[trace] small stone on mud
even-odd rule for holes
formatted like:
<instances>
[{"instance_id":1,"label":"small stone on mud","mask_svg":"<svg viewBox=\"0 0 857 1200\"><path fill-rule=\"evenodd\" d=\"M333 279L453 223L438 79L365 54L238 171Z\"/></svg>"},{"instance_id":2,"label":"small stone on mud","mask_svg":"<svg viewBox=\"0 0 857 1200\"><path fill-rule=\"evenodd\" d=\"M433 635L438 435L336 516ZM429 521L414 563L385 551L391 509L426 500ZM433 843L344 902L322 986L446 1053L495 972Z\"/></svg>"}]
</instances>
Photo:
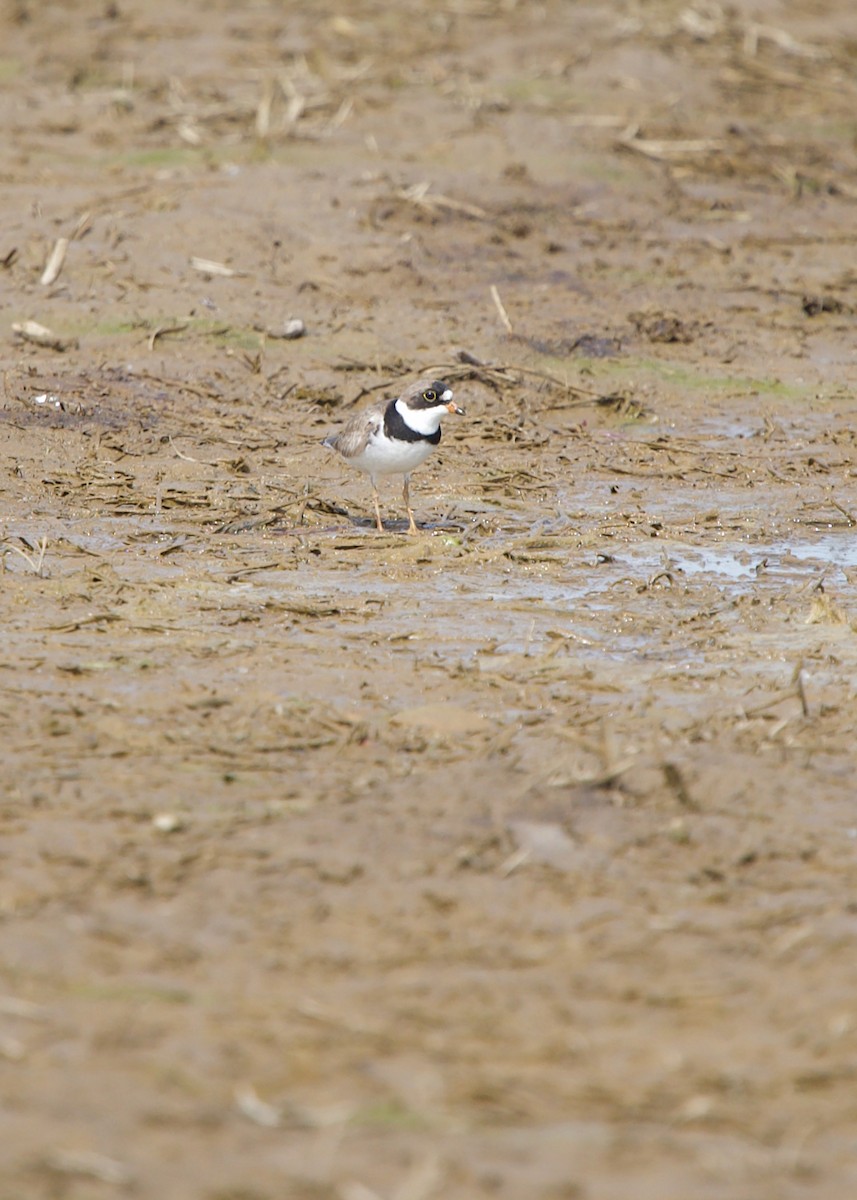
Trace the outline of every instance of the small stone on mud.
<instances>
[{"instance_id":1,"label":"small stone on mud","mask_svg":"<svg viewBox=\"0 0 857 1200\"><path fill-rule=\"evenodd\" d=\"M288 340L295 340L304 336L306 332L306 327L304 322L298 318L287 320L281 328L267 328L266 332L268 336L275 339Z\"/></svg>"},{"instance_id":2,"label":"small stone on mud","mask_svg":"<svg viewBox=\"0 0 857 1200\"><path fill-rule=\"evenodd\" d=\"M176 832L184 828L185 822L183 818L177 814L165 812L154 815L152 819L152 825L158 832L167 833L171 833Z\"/></svg>"}]
</instances>

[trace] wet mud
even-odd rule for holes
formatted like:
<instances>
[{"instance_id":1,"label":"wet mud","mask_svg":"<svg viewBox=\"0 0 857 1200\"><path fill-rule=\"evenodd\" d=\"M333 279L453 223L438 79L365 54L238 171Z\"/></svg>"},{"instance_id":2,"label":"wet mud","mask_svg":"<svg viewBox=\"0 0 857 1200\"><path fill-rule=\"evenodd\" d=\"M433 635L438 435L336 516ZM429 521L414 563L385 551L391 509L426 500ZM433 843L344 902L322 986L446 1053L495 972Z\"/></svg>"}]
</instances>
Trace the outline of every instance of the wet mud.
<instances>
[{"instance_id":1,"label":"wet mud","mask_svg":"<svg viewBox=\"0 0 857 1200\"><path fill-rule=\"evenodd\" d=\"M839 1200L857 1189L857 940L855 406L857 17L848 3L421 3L36 5L21 0L0 16L0 95L5 133L0 222L2 871L0 875L0 1190L9 1197L396 1200L451 1198ZM447 380L464 409L411 486L420 534L409 537L398 479L381 484L385 532L375 532L369 482L320 444L356 410L425 375Z\"/></svg>"}]
</instances>

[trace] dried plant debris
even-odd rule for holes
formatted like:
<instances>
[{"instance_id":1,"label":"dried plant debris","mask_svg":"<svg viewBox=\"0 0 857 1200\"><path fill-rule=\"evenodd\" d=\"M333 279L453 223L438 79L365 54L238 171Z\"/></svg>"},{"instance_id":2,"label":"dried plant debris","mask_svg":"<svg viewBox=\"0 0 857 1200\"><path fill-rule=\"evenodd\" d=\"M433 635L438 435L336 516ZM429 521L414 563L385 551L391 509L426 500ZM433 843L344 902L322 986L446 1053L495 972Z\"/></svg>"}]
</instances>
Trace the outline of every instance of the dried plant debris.
<instances>
[{"instance_id":1,"label":"dried plant debris","mask_svg":"<svg viewBox=\"0 0 857 1200\"><path fill-rule=\"evenodd\" d=\"M639 333L652 343L691 343L696 335L696 327L694 323L690 323L673 313L656 309L648 309L629 313L629 319Z\"/></svg>"},{"instance_id":2,"label":"dried plant debris","mask_svg":"<svg viewBox=\"0 0 857 1200\"><path fill-rule=\"evenodd\" d=\"M481 221L489 219L489 215L484 208L455 199L447 195L431 192L432 185L430 181L425 180L407 187L399 189L394 194L400 199L430 214L445 213L464 216Z\"/></svg>"},{"instance_id":3,"label":"dried plant debris","mask_svg":"<svg viewBox=\"0 0 857 1200\"><path fill-rule=\"evenodd\" d=\"M46 1156L44 1162L47 1168L58 1175L83 1177L116 1187L127 1188L133 1181L133 1173L125 1163L91 1150L76 1150L56 1149Z\"/></svg>"},{"instance_id":4,"label":"dried plant debris","mask_svg":"<svg viewBox=\"0 0 857 1200\"><path fill-rule=\"evenodd\" d=\"M834 296L829 294L806 294L802 297L801 304L802 310L807 317L814 317L824 313L841 313L853 311L845 303Z\"/></svg>"},{"instance_id":5,"label":"dried plant debris","mask_svg":"<svg viewBox=\"0 0 857 1200\"><path fill-rule=\"evenodd\" d=\"M854 1193L849 1137L857 1037L848 896L857 878L854 770L857 592L854 49L848 0L754 4L793 40L750 29L749 4L716 0L575 6L575 44L568 42L568 4L478 0L389 4L52 4L13 0L0 54L6 121L0 211L0 299L8 316L0 390L3 510L0 528L0 715L5 773L0 923L12 997L0 998L0 1109L11 1114L8 1196L147 1200L177 1162L182 1196L435 1200L440 1196L705 1195L751 1174L770 1195ZM448 380L467 413L415 479L428 521L414 540L402 519L375 532L359 478L345 475L321 448L333 417L423 376ZM10 331L28 318L83 349L61 353Z\"/></svg>"},{"instance_id":6,"label":"dried plant debris","mask_svg":"<svg viewBox=\"0 0 857 1200\"><path fill-rule=\"evenodd\" d=\"M595 402L599 408L609 410L618 416L634 420L645 421L657 420L656 416L639 401L624 393L616 392L597 397Z\"/></svg>"},{"instance_id":7,"label":"dried plant debris","mask_svg":"<svg viewBox=\"0 0 857 1200\"><path fill-rule=\"evenodd\" d=\"M16 339L60 352L79 346L78 338L62 338L46 326L32 320L27 320L22 322L13 323L12 330Z\"/></svg>"},{"instance_id":8,"label":"dried plant debris","mask_svg":"<svg viewBox=\"0 0 857 1200\"><path fill-rule=\"evenodd\" d=\"M621 353L622 345L620 338L598 333L584 332L576 335L552 340L540 337L520 337L520 340L539 354L552 358L576 356L594 359L613 358Z\"/></svg>"},{"instance_id":9,"label":"dried plant debris","mask_svg":"<svg viewBox=\"0 0 857 1200\"><path fill-rule=\"evenodd\" d=\"M224 263L216 260L193 256L190 260L190 264L192 269L210 278L215 277L230 278L241 274L242 273Z\"/></svg>"},{"instance_id":10,"label":"dried plant debris","mask_svg":"<svg viewBox=\"0 0 857 1200\"><path fill-rule=\"evenodd\" d=\"M397 187L377 197L370 206L369 219L373 226L379 225L397 213L406 214L410 212L419 218L434 223L444 218L463 218L483 222L493 221L493 217L485 208L453 197L443 193L432 191L432 183L428 179L407 186Z\"/></svg>"},{"instance_id":11,"label":"dried plant debris","mask_svg":"<svg viewBox=\"0 0 857 1200\"><path fill-rule=\"evenodd\" d=\"M683 138L661 139L640 137L638 128L634 126L625 131L617 142L618 146L655 160L667 162L679 162L708 156L721 154L728 146L724 139L716 138Z\"/></svg>"},{"instance_id":12,"label":"dried plant debris","mask_svg":"<svg viewBox=\"0 0 857 1200\"><path fill-rule=\"evenodd\" d=\"M63 266L69 245L69 238L61 237L56 241L40 279L40 285L47 286L53 284L59 276Z\"/></svg>"}]
</instances>

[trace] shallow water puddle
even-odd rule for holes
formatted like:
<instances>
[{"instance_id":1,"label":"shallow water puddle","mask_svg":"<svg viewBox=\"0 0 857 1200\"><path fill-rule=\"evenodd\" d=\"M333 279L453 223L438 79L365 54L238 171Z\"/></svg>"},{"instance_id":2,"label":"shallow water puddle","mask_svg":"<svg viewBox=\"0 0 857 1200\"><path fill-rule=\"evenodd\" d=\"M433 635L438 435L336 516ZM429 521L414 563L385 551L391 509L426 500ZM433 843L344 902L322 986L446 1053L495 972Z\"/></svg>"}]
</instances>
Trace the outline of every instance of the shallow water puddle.
<instances>
[{"instance_id":1,"label":"shallow water puddle","mask_svg":"<svg viewBox=\"0 0 857 1200\"><path fill-rule=\"evenodd\" d=\"M672 546L668 553L669 560L689 577L707 573L737 581L772 573L793 577L808 574L810 564L823 568L830 568L847 579L846 570L857 567L857 538L848 532L826 534L804 542L790 540L758 543L739 549L727 544L688 547Z\"/></svg>"}]
</instances>

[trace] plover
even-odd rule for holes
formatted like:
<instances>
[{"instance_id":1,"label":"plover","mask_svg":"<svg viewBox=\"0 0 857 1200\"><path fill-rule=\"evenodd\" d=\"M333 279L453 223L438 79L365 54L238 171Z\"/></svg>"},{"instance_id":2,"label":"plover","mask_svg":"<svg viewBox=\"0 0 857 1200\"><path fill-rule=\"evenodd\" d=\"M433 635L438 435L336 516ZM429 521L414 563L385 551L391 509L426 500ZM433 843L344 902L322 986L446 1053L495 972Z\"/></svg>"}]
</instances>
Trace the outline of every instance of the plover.
<instances>
[{"instance_id":1,"label":"plover","mask_svg":"<svg viewBox=\"0 0 857 1200\"><path fill-rule=\"evenodd\" d=\"M383 531L377 486L378 476L404 474L403 497L409 520L409 532L414 534L418 532L410 502L409 486L411 472L424 461L441 440L441 420L448 412L463 415L465 411L454 402L452 390L442 381L422 380L411 386L397 398L375 405L352 416L340 432L327 437L322 444L338 451L348 463L369 474L372 487L377 530Z\"/></svg>"}]
</instances>

